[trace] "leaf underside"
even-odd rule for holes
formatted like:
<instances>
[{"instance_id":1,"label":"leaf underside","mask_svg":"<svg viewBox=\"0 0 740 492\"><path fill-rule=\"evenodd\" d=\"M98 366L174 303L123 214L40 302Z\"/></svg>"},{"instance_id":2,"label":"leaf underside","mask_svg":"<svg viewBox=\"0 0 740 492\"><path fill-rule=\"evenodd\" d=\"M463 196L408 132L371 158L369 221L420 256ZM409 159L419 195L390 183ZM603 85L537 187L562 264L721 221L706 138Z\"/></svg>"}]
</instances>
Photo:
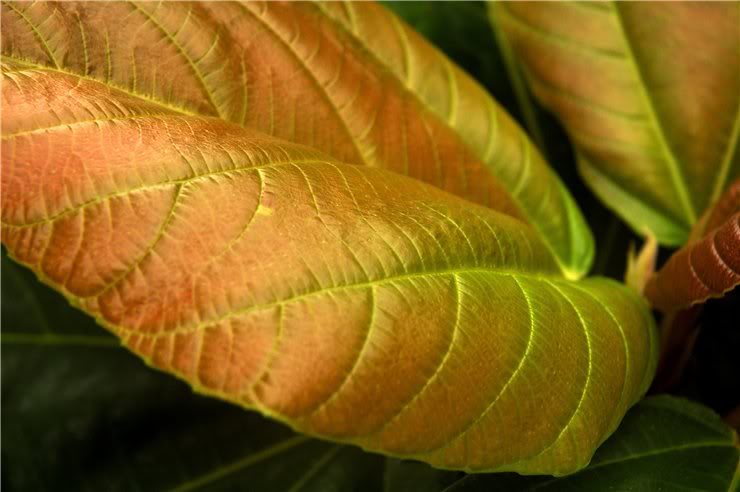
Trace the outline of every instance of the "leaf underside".
<instances>
[{"instance_id":1,"label":"leaf underside","mask_svg":"<svg viewBox=\"0 0 740 492\"><path fill-rule=\"evenodd\" d=\"M560 480L503 473L462 477L457 473L436 470L422 463L379 458L352 448L293 435L283 426L269 422L252 413L192 394L176 380L147 369L119 347L115 338L96 327L92 320L70 306L60 295L35 282L32 274L2 257L2 397L4 486L16 490L161 490L172 492L233 490L248 484L250 490L305 492L335 490L406 492L410 490L437 492L488 490L597 490L607 486L636 489L694 484L700 489L733 490L731 476L740 481L739 450L731 432L721 424L717 416L688 402L665 397L649 398L638 403L627 414L617 431L598 449L588 468Z\"/></svg>"},{"instance_id":2,"label":"leaf underside","mask_svg":"<svg viewBox=\"0 0 740 492\"><path fill-rule=\"evenodd\" d=\"M594 449L612 432L628 408L643 394L655 370L654 322L641 299L624 287L605 279L567 281L535 229L503 213L471 203L416 180L368 167L343 164L312 150L208 117L185 116L101 83L59 72L5 61L3 68L2 205L3 241L9 253L116 335L148 363L188 381L196 390L262 412L301 431L396 456L415 457L441 467L474 470L514 470L529 473L569 473L587 464Z\"/></svg>"},{"instance_id":3,"label":"leaf underside","mask_svg":"<svg viewBox=\"0 0 740 492\"><path fill-rule=\"evenodd\" d=\"M720 297L740 284L740 181L736 181L723 196L705 215L692 230L692 240L672 255L663 267L648 282L645 293L652 305L666 313L686 308L694 304L701 303L712 297Z\"/></svg>"},{"instance_id":4,"label":"leaf underside","mask_svg":"<svg viewBox=\"0 0 740 492\"><path fill-rule=\"evenodd\" d=\"M2 426L3 490L52 490L56 492L103 491L223 492L242 489L247 484L250 491L323 492L330 490L352 490L374 492L382 487L383 458L348 447L295 435L286 427L222 402L193 394L188 387L165 374L149 370L132 354L120 347L118 340L95 325L93 320L68 304L63 297L35 281L32 274L2 256Z\"/></svg>"},{"instance_id":5,"label":"leaf underside","mask_svg":"<svg viewBox=\"0 0 740 492\"><path fill-rule=\"evenodd\" d=\"M734 492L740 484L740 448L736 434L713 412L693 402L664 395L644 399L628 413L619 429L596 453L590 465L580 472L563 478L539 477L523 477L510 474L500 474L489 476L467 476L444 492L465 492L503 490L514 492L539 490L550 491L588 492L596 490L703 490Z\"/></svg>"},{"instance_id":6,"label":"leaf underside","mask_svg":"<svg viewBox=\"0 0 740 492\"><path fill-rule=\"evenodd\" d=\"M667 4L608 2L493 2L490 10L497 26L504 30L527 73L535 96L561 119L577 148L581 174L598 195L640 234L651 232L663 245L685 244L690 229L705 208L715 202L729 183L740 176L740 155L738 143L740 125L740 3L680 2Z\"/></svg>"},{"instance_id":7,"label":"leaf underside","mask_svg":"<svg viewBox=\"0 0 740 492\"><path fill-rule=\"evenodd\" d=\"M291 141L315 147L342 162L387 169L422 180L470 200L531 222L555 255L563 271L575 279L588 271L593 255L593 239L574 201L519 127L471 78L384 8L371 3L330 3L195 2L136 3L115 1L102 4L91 2L2 3L2 54L7 57L95 80L185 114L216 117Z\"/></svg>"}]
</instances>

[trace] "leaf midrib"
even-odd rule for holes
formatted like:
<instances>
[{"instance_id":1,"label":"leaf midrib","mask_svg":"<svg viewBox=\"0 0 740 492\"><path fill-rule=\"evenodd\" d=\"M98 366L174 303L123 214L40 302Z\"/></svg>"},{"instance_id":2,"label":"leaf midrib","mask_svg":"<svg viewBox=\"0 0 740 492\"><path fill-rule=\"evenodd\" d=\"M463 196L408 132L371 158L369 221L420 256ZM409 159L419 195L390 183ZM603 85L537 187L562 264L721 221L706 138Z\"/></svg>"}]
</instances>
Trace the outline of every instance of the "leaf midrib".
<instances>
[{"instance_id":1,"label":"leaf midrib","mask_svg":"<svg viewBox=\"0 0 740 492\"><path fill-rule=\"evenodd\" d=\"M198 489L210 483L214 482L243 469L254 465L294 448L310 440L307 436L298 435L280 442L269 447L249 455L237 461L218 468L189 481L183 483L170 489L169 492L186 492Z\"/></svg>"},{"instance_id":2,"label":"leaf midrib","mask_svg":"<svg viewBox=\"0 0 740 492\"><path fill-rule=\"evenodd\" d=\"M107 327L115 332L136 334L143 337L156 339L160 337L200 330L232 318L253 312L278 307L307 299L314 296L325 295L346 290L359 289L382 285L399 281L448 276L463 274L479 273L517 278L526 278L538 281L548 280L558 282L565 281L559 272L523 272L507 269L500 269L493 267L463 267L446 269L414 272L387 276L383 278L322 288L282 299L258 304L254 304L193 325L180 327L156 333L143 333L136 329L114 325L103 318L97 317L100 324Z\"/></svg>"},{"instance_id":3,"label":"leaf midrib","mask_svg":"<svg viewBox=\"0 0 740 492\"><path fill-rule=\"evenodd\" d=\"M674 188L690 225L696 222L697 216L696 210L691 200L685 177L678 161L667 139L663 125L658 115L655 103L646 88L645 77L638 61L631 41L627 33L618 2L612 2L612 9L614 13L615 23L624 42L625 54L630 66L633 70L637 83L638 91L655 129L658 142L668 168Z\"/></svg>"}]
</instances>

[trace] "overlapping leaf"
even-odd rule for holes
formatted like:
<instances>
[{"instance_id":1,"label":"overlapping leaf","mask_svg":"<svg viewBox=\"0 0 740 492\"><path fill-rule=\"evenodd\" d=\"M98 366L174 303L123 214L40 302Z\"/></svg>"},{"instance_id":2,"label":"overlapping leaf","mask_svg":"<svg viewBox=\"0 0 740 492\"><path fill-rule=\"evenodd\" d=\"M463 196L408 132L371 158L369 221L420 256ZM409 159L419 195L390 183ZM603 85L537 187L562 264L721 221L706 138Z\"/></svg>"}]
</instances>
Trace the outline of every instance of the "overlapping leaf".
<instances>
[{"instance_id":1,"label":"overlapping leaf","mask_svg":"<svg viewBox=\"0 0 740 492\"><path fill-rule=\"evenodd\" d=\"M389 169L430 183L471 200L518 217L525 217L535 225L568 274L577 277L589 270L594 243L577 207L554 173L549 170L522 131L476 83L384 9L376 5L288 3L144 3L114 2L60 3L3 3L2 30L4 56L94 79L183 113L213 116L295 142L311 145L345 162ZM366 30L380 28L392 37L368 36ZM390 44L378 47L372 43L382 37Z\"/></svg>"},{"instance_id":2,"label":"overlapping leaf","mask_svg":"<svg viewBox=\"0 0 740 492\"><path fill-rule=\"evenodd\" d=\"M515 123L486 92L483 88L457 67L445 56L388 11L371 2L349 2L319 2L320 8L353 35L429 109L456 131L477 157L495 174L511 193L524 214L540 232L545 241L553 248L567 275L577 277L586 272L591 264L594 253L593 240L575 203L556 175L547 166L539 152Z\"/></svg>"},{"instance_id":3,"label":"overlapping leaf","mask_svg":"<svg viewBox=\"0 0 740 492\"><path fill-rule=\"evenodd\" d=\"M736 181L723 196L705 215L692 231L692 241L672 255L668 261L648 282L645 293L652 304L663 311L675 311L706 300L711 297L719 297L729 290L740 284L740 181Z\"/></svg>"},{"instance_id":4,"label":"overlapping leaf","mask_svg":"<svg viewBox=\"0 0 740 492\"><path fill-rule=\"evenodd\" d=\"M605 279L566 281L536 230L517 219L461 199L423 183L382 170L339 163L313 150L285 142L213 118L188 116L98 82L56 70L4 64L2 209L3 241L10 253L121 338L124 344L153 365L185 379L199 391L263 412L302 431L394 455L420 458L438 466L476 470L503 469L562 474L582 467L644 390L652 377L655 359L654 326L643 302L627 289Z\"/></svg>"},{"instance_id":5,"label":"overlapping leaf","mask_svg":"<svg viewBox=\"0 0 740 492\"><path fill-rule=\"evenodd\" d=\"M704 2L646 3L596 2L492 2L491 11L498 27L503 29L526 70L534 93L542 103L558 115L578 148L581 173L597 194L640 234L648 230L663 244L678 245L686 241L691 227L707 206L716 201L728 184L740 175L738 136L740 130L740 4Z\"/></svg>"}]
</instances>

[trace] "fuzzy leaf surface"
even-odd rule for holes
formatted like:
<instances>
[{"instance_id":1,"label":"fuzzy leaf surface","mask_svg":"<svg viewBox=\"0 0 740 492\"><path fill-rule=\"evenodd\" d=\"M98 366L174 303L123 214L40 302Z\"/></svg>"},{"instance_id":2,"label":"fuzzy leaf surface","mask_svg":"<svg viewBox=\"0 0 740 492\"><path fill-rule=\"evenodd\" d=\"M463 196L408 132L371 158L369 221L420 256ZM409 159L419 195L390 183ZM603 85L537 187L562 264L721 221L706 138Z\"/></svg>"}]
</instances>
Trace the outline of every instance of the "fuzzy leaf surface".
<instances>
[{"instance_id":1,"label":"fuzzy leaf surface","mask_svg":"<svg viewBox=\"0 0 740 492\"><path fill-rule=\"evenodd\" d=\"M376 456L291 434L285 427L221 402L193 394L182 383L147 368L119 346L115 338L96 327L92 319L71 307L62 296L35 281L31 272L2 257L2 396L4 487L14 490L190 491L228 491L247 487L256 492L362 491L425 492L491 490L538 490L538 484L549 490L591 490L618 485L642 489L659 482L664 489L695 482L701 489L727 490L739 455L729 432L714 415L689 402L662 397L643 400L631 409L615 432L597 451L589 467L574 475L557 480L508 474L461 478L459 473L433 469L424 463L387 459Z\"/></svg>"},{"instance_id":2,"label":"fuzzy leaf surface","mask_svg":"<svg viewBox=\"0 0 740 492\"><path fill-rule=\"evenodd\" d=\"M495 2L490 4L494 23L505 32L528 75L534 93L543 104L559 116L578 149L580 172L599 197L639 233L651 232L664 245L680 245L686 242L692 225L740 173L738 137L740 130L740 3L676 2L667 4L610 2Z\"/></svg>"},{"instance_id":3,"label":"fuzzy leaf surface","mask_svg":"<svg viewBox=\"0 0 740 492\"><path fill-rule=\"evenodd\" d=\"M442 467L475 470L501 469L562 474L581 468L648 386L655 367L654 324L644 302L627 288L603 278L569 282L534 229L520 220L462 199L424 183L383 170L340 163L318 152L209 117L186 116L106 85L57 70L4 65L2 129L2 239L12 257L30 268L152 365L186 380L198 391L262 412L303 432L398 456L415 457Z\"/></svg>"},{"instance_id":4,"label":"fuzzy leaf surface","mask_svg":"<svg viewBox=\"0 0 740 492\"><path fill-rule=\"evenodd\" d=\"M370 3L319 5L307 2L132 3L116 2L4 3L2 7L2 54L7 57L95 80L183 113L216 117L291 141L315 147L343 162L392 170L432 184L470 200L527 220L534 224L567 273L576 278L588 270L593 254L593 239L570 195L511 118L467 75L384 8ZM340 19L357 19L357 29L382 26L389 44L377 51L366 32L354 31Z\"/></svg>"}]
</instances>

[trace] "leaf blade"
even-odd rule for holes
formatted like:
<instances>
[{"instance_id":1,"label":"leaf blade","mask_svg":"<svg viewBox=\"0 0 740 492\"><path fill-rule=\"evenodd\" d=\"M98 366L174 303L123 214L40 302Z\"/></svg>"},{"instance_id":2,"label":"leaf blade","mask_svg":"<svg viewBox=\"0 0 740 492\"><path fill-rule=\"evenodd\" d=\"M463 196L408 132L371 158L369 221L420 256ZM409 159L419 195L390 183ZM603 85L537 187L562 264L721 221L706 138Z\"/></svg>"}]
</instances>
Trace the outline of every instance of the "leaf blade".
<instances>
[{"instance_id":1,"label":"leaf blade","mask_svg":"<svg viewBox=\"0 0 740 492\"><path fill-rule=\"evenodd\" d=\"M569 278L578 278L590 268L594 253L593 239L576 204L556 174L548 167L539 150L533 145L514 121L484 89L462 70L452 64L441 52L434 48L402 21L378 5L371 3L334 2L317 5L372 53L378 62L398 76L409 92L458 133L464 141L509 190L527 218L541 233L542 237L550 244ZM396 38L403 49L397 49Z\"/></svg>"},{"instance_id":2,"label":"leaf blade","mask_svg":"<svg viewBox=\"0 0 740 492\"><path fill-rule=\"evenodd\" d=\"M313 146L346 163L365 164L409 175L471 200L534 222L568 274L576 278L588 270L593 254L593 241L574 201L516 125L475 83L386 11L374 5L344 6L362 10L358 18L391 23L416 40L412 51L430 52L446 71L430 74L439 81L453 80L460 84L458 106L486 121L487 134L462 117L452 123L426 99L422 101L397 73L369 54L365 40L344 29L321 9L309 3L286 4L223 3L214 8L208 4L168 4L157 7L147 4L112 2L103 7L92 4L7 4L3 24L3 56L58 69L104 83L185 113L219 117L281 138ZM72 32L67 39L53 36L60 31ZM125 33L135 30L139 35L131 39Z\"/></svg>"},{"instance_id":3,"label":"leaf blade","mask_svg":"<svg viewBox=\"0 0 740 492\"><path fill-rule=\"evenodd\" d=\"M660 486L681 489L688 487L716 490L733 490L737 480L737 469L740 457L736 434L712 411L694 402L665 395L647 398L635 406L627 415L619 430L598 450L591 464L580 472L566 477L523 477L514 475L468 476L456 482L445 490L460 491L488 490L492 487L515 491L544 490L593 490L607 486L632 489Z\"/></svg>"},{"instance_id":4,"label":"leaf blade","mask_svg":"<svg viewBox=\"0 0 740 492\"><path fill-rule=\"evenodd\" d=\"M491 12L515 46L526 67L533 90L543 104L559 116L578 148L580 172L599 197L639 233L650 230L662 244L677 245L685 243L689 229L701 213L740 172L737 150L737 114L740 107L738 68L739 11L736 5L677 4L671 6L608 4L597 7L574 2L561 4L491 5Z\"/></svg>"},{"instance_id":5,"label":"leaf blade","mask_svg":"<svg viewBox=\"0 0 740 492\"><path fill-rule=\"evenodd\" d=\"M54 71L39 69L10 75L14 83L4 84L3 141L3 241L11 253L112 332L148 363L188 381L197 391L257 410L306 433L454 468L568 472L586 464L595 447L612 432L625 412L646 389L655 365L654 325L643 302L625 288L603 278L573 283L563 278L549 250L532 227L505 214L473 204L425 184L381 170L338 163L312 149L291 144L208 117L185 116L105 86ZM506 427L528 429L533 438L523 441L503 432L494 434L508 445L491 447L490 432ZM124 119L89 123L90 112ZM77 101L80 112L56 110L70 99ZM467 392L472 380L481 391ZM610 370L601 362L609 354Z\"/></svg>"},{"instance_id":6,"label":"leaf blade","mask_svg":"<svg viewBox=\"0 0 740 492\"><path fill-rule=\"evenodd\" d=\"M737 256L737 252L740 248L740 180L731 185L723 197L709 209L692 230L692 241L674 253L660 270L651 277L646 286L645 293L652 305L665 312L672 312L701 303L712 297L720 297L740 283L740 260Z\"/></svg>"}]
</instances>

